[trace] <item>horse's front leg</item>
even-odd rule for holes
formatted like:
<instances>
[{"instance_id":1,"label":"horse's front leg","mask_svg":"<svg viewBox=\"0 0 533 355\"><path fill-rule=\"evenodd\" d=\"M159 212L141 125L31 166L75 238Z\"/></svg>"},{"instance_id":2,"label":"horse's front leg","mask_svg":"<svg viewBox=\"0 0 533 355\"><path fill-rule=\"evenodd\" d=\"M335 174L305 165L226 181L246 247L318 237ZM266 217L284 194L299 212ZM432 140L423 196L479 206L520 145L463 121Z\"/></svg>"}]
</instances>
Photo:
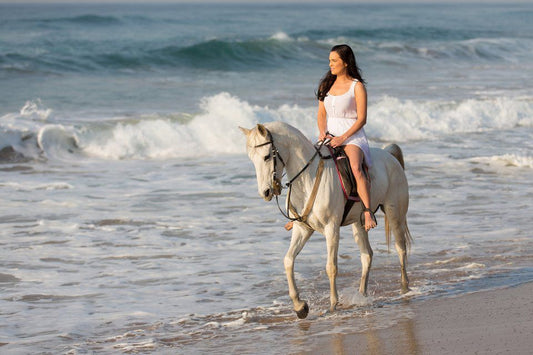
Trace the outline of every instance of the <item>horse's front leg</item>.
<instances>
[{"instance_id":1,"label":"horse's front leg","mask_svg":"<svg viewBox=\"0 0 533 355\"><path fill-rule=\"evenodd\" d=\"M331 228L331 230L326 232L327 254L327 259L326 270L330 283L330 310L331 312L335 311L336 306L338 302L338 297L336 284L336 280L338 269L337 264L338 256L339 238L340 230L339 226L335 226Z\"/></svg>"},{"instance_id":2,"label":"horse's front leg","mask_svg":"<svg viewBox=\"0 0 533 355\"><path fill-rule=\"evenodd\" d=\"M288 283L289 293L294 305L294 309L297 314L298 318L302 319L307 317L309 310L307 302L300 300L298 290L294 278L294 262L296 257L300 252L314 231L306 228L305 228L298 223L294 223L290 246L284 259L284 265Z\"/></svg>"}]
</instances>

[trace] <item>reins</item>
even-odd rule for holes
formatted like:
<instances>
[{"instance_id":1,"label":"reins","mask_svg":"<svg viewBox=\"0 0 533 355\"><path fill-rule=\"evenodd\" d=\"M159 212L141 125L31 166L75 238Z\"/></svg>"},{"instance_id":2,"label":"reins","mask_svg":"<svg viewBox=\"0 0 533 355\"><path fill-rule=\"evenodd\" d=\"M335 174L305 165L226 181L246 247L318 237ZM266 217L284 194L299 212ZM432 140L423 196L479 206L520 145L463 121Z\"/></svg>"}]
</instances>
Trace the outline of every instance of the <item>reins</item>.
<instances>
[{"instance_id":1,"label":"reins","mask_svg":"<svg viewBox=\"0 0 533 355\"><path fill-rule=\"evenodd\" d=\"M272 153L265 157L265 161L269 159L271 154L274 161L273 182L273 186L281 188L287 188L288 190L287 196L286 211L283 211L279 203L278 195L275 195L278 208L282 215L290 221L298 221L307 224L307 218L310 213L316 199L324 167L324 159L332 159L332 155L325 156L319 151L326 142L327 141L321 141L316 145L314 146L315 152L313 155L299 172L283 186L277 177L276 167L278 158L285 168L286 165L278 150L275 146L271 133L267 129L269 141L255 146L255 148L272 144ZM311 194L303 210L301 216L292 205L290 201L293 183L301 176L304 171L308 169L317 156L321 157L318 165ZM297 217L291 217L290 214L292 214Z\"/></svg>"}]
</instances>

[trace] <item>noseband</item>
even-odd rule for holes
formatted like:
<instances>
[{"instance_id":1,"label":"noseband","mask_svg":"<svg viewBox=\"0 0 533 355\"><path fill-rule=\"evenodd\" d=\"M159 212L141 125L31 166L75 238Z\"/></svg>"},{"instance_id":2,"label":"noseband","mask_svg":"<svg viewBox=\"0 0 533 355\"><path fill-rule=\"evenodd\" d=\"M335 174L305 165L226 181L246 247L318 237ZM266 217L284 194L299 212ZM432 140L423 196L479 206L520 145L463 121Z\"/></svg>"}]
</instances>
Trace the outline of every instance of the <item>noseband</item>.
<instances>
[{"instance_id":1,"label":"noseband","mask_svg":"<svg viewBox=\"0 0 533 355\"><path fill-rule=\"evenodd\" d=\"M267 130L269 141L261 144L255 145L254 148L262 147L267 145L271 145L271 149L268 155L264 156L264 161L268 161L269 159L273 158L273 168L272 181L273 189L276 190L281 191L282 187L281 182L277 175L277 163L278 157L284 168L286 165L278 150L274 144L273 139L271 133Z\"/></svg>"}]
</instances>

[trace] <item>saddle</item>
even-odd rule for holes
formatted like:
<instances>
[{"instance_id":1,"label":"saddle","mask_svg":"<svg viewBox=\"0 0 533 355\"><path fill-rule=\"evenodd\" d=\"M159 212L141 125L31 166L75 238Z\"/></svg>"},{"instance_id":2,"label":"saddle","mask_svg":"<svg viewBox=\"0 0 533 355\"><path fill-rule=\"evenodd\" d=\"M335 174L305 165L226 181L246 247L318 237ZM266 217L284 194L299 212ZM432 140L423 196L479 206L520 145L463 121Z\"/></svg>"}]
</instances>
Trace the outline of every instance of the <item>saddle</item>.
<instances>
[{"instance_id":1,"label":"saddle","mask_svg":"<svg viewBox=\"0 0 533 355\"><path fill-rule=\"evenodd\" d=\"M344 150L344 146L334 148L329 145L326 145L330 153L330 156L325 157L319 154L322 159L333 159L339 179L346 201L341 225L344 225L346 218L354 204L361 201L357 192L357 184L350 165L349 159ZM367 180L370 181L368 170L368 168L365 163L363 166L363 171ZM285 229L288 231L292 229L293 225L293 221L291 220L285 224ZM298 216L297 211L291 210L292 213ZM367 210L364 205L363 206L364 210ZM289 208L293 208L292 207L289 203ZM308 214L304 213L304 217Z\"/></svg>"},{"instance_id":2,"label":"saddle","mask_svg":"<svg viewBox=\"0 0 533 355\"><path fill-rule=\"evenodd\" d=\"M346 202L341 225L343 225L347 216L355 202L361 202L360 198L357 192L357 184L350 165L349 159L344 150L344 146L333 148L328 145L329 150L335 164L338 175ZM363 171L367 179L369 180L368 167L363 163Z\"/></svg>"}]
</instances>

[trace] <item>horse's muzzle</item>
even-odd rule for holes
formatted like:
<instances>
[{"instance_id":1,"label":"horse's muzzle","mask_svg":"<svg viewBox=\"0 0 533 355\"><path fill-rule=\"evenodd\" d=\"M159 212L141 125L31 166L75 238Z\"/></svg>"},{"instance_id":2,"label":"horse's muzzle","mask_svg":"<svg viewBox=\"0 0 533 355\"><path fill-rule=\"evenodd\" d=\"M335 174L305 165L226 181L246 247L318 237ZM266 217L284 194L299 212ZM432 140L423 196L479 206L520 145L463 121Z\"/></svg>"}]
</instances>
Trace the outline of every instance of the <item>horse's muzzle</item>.
<instances>
[{"instance_id":1,"label":"horse's muzzle","mask_svg":"<svg viewBox=\"0 0 533 355\"><path fill-rule=\"evenodd\" d=\"M265 189L262 194L262 198L263 197L265 201L271 201L274 196L278 196L281 195L281 186L278 184L273 184L275 185L271 188Z\"/></svg>"},{"instance_id":2,"label":"horse's muzzle","mask_svg":"<svg viewBox=\"0 0 533 355\"><path fill-rule=\"evenodd\" d=\"M264 200L268 202L269 201L273 198L274 194L272 189L270 188L264 190L262 196L264 199Z\"/></svg>"},{"instance_id":3,"label":"horse's muzzle","mask_svg":"<svg viewBox=\"0 0 533 355\"><path fill-rule=\"evenodd\" d=\"M281 182L277 178L275 174L274 175L272 181L272 187L268 188L263 191L262 196L265 200L266 201L270 201L274 196L278 196L281 195L282 189Z\"/></svg>"}]
</instances>

